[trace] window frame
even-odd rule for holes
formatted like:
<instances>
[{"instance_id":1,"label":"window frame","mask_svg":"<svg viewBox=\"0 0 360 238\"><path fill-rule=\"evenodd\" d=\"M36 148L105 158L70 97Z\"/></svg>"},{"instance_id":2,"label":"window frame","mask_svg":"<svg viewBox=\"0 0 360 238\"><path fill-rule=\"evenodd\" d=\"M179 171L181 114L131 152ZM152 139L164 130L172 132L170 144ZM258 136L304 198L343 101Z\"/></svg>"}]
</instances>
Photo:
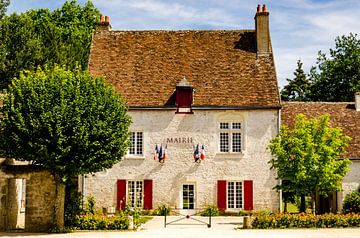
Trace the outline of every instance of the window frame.
<instances>
[{"instance_id":1,"label":"window frame","mask_svg":"<svg viewBox=\"0 0 360 238\"><path fill-rule=\"evenodd\" d=\"M128 205L129 203L130 208L135 209L135 208L142 209L143 209L144 203L144 180L126 180L126 200ZM134 198L135 198L134 205L136 204L137 205L139 196L136 194L138 193L136 188L137 188L138 183L141 183L141 197L140 206L136 206L132 206L132 201L130 191L130 183L134 183L134 187L133 188L135 189L134 192L135 193Z\"/></svg>"},{"instance_id":2,"label":"window frame","mask_svg":"<svg viewBox=\"0 0 360 238\"><path fill-rule=\"evenodd\" d=\"M219 144L218 147L218 151L223 154L239 154L243 153L244 149L244 129L243 131L244 124L242 121L238 120L221 120L219 121L218 122L218 140ZM239 147L240 145L240 150L238 151L234 151L234 135L240 133L240 142ZM223 139L222 135L224 135L227 134L227 141L228 141L227 145L228 151L222 151L222 137ZM240 128L235 128L234 130L234 124L240 124ZM221 128L226 124L228 124L227 128Z\"/></svg>"},{"instance_id":3,"label":"window frame","mask_svg":"<svg viewBox=\"0 0 360 238\"><path fill-rule=\"evenodd\" d=\"M130 133L130 140L131 144L127 152L127 153L126 157L133 158L144 158L144 149L145 144L144 139L144 132L140 130L131 130ZM139 141L138 136L139 133L141 133L141 153L138 153L138 145ZM132 133L134 133L135 137L134 141L134 145L131 143L133 143L132 138ZM130 153L132 148L134 148L134 153Z\"/></svg>"},{"instance_id":4,"label":"window frame","mask_svg":"<svg viewBox=\"0 0 360 238\"><path fill-rule=\"evenodd\" d=\"M244 181L236 180L227 180L226 183L226 210L231 211L239 211L239 209L244 209ZM236 194L235 189L234 190L234 207L230 208L229 205L229 183L234 183L234 188L236 187L236 183L240 183L241 185L241 202L240 206L242 207L236 207L237 204L236 203L237 197L240 195Z\"/></svg>"}]
</instances>

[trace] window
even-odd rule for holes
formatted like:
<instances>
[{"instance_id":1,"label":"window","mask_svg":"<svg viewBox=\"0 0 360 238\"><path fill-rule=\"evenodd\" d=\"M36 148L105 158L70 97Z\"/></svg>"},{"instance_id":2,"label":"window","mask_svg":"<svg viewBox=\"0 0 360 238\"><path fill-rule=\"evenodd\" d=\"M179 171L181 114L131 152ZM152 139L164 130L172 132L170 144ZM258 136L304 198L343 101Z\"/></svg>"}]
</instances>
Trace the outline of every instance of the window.
<instances>
[{"instance_id":1,"label":"window","mask_svg":"<svg viewBox=\"0 0 360 238\"><path fill-rule=\"evenodd\" d=\"M143 155L143 132L131 132L130 138L131 144L129 150L129 154L132 155Z\"/></svg>"},{"instance_id":2,"label":"window","mask_svg":"<svg viewBox=\"0 0 360 238\"><path fill-rule=\"evenodd\" d=\"M243 191L242 187L242 182L236 181L231 181L227 182L227 208L230 209L242 209L243 207L243 195L242 197Z\"/></svg>"},{"instance_id":3,"label":"window","mask_svg":"<svg viewBox=\"0 0 360 238\"><path fill-rule=\"evenodd\" d=\"M220 152L233 152L237 153L241 152L242 148L242 142L241 129L242 131L241 123L237 122L229 123L231 122L221 122L220 125Z\"/></svg>"},{"instance_id":4,"label":"window","mask_svg":"<svg viewBox=\"0 0 360 238\"><path fill-rule=\"evenodd\" d=\"M195 185L193 184L183 184L183 199L182 197L183 205L183 209L194 209L195 207Z\"/></svg>"},{"instance_id":5,"label":"window","mask_svg":"<svg viewBox=\"0 0 360 238\"><path fill-rule=\"evenodd\" d=\"M143 206L143 181L128 181L128 204L129 204L131 208L142 208Z\"/></svg>"}]
</instances>

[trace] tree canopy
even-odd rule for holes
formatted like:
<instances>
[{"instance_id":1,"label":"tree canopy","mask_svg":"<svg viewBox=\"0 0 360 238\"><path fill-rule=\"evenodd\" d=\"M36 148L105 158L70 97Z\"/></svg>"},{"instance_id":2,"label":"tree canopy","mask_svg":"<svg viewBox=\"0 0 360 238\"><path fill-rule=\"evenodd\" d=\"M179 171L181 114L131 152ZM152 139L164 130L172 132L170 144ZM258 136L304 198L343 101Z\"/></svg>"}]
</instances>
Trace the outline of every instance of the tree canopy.
<instances>
[{"instance_id":1,"label":"tree canopy","mask_svg":"<svg viewBox=\"0 0 360 238\"><path fill-rule=\"evenodd\" d=\"M108 168L117 163L126 152L129 144L129 134L128 129L131 119L126 115L127 111L124 101L110 86L105 84L102 78L93 78L86 72L79 70L72 72L59 67L22 73L18 79L14 79L3 99L1 123L1 143L2 155L22 161L29 161L33 164L42 166L50 171L63 181L77 175L99 171Z\"/></svg>"},{"instance_id":2,"label":"tree canopy","mask_svg":"<svg viewBox=\"0 0 360 238\"><path fill-rule=\"evenodd\" d=\"M308 119L304 114L299 114L296 119L293 130L284 124L281 128L280 134L272 140L269 146L273 159L270 161L272 168L277 170L278 179L288 181L277 186L275 189L298 195L310 195L314 198L316 194L327 196L328 192L333 192L341 190L341 182L343 178L348 170L349 159L340 157L345 153L345 149L348 145L350 138L344 135L341 128L336 128L330 127L330 116L326 114L318 118Z\"/></svg>"},{"instance_id":3,"label":"tree canopy","mask_svg":"<svg viewBox=\"0 0 360 238\"><path fill-rule=\"evenodd\" d=\"M297 68L294 73L295 78L291 79L287 79L288 83L281 91L281 99L287 101L307 101L309 100L310 88L310 83L302 67L303 63L299 60L297 62Z\"/></svg>"},{"instance_id":4,"label":"tree canopy","mask_svg":"<svg viewBox=\"0 0 360 238\"><path fill-rule=\"evenodd\" d=\"M13 77L18 77L21 70L36 70L37 67L46 65L51 66L56 64L72 69L79 67L82 69L87 69L89 56L92 34L98 22L99 12L89 0L83 7L77 4L76 0L71 0L64 3L62 7L53 11L46 9L42 9L30 10L20 14L13 13L9 16L5 16L0 22L0 63L0 88L5 88L10 84Z\"/></svg>"},{"instance_id":5,"label":"tree canopy","mask_svg":"<svg viewBox=\"0 0 360 238\"><path fill-rule=\"evenodd\" d=\"M298 60L298 66L294 73L294 79L287 79L288 83L281 92L282 99L286 101L310 101L354 101L354 94L360 91L360 40L357 35L350 33L348 36L344 35L335 39L335 48L329 50L329 56L323 52L319 51L316 65L312 67L308 75L303 72L301 62Z\"/></svg>"},{"instance_id":6,"label":"tree canopy","mask_svg":"<svg viewBox=\"0 0 360 238\"><path fill-rule=\"evenodd\" d=\"M8 6L10 3L10 1L8 0L0 0L0 20L3 18L6 12L6 10Z\"/></svg>"},{"instance_id":7,"label":"tree canopy","mask_svg":"<svg viewBox=\"0 0 360 238\"><path fill-rule=\"evenodd\" d=\"M330 54L329 58L324 52L318 52L317 65L313 67L310 73L310 79L312 83L312 90L311 88L312 99L316 101L354 101L354 93L360 91L360 40L355 33L345 36L337 37L335 41L335 49L330 49Z\"/></svg>"}]
</instances>

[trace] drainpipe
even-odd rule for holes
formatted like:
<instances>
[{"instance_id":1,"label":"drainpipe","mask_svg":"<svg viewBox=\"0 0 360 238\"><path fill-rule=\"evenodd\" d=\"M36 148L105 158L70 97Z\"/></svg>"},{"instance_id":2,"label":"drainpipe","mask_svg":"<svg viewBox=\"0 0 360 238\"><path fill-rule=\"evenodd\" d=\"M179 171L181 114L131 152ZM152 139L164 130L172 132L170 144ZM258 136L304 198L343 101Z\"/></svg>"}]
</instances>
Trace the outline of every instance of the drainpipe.
<instances>
[{"instance_id":1,"label":"drainpipe","mask_svg":"<svg viewBox=\"0 0 360 238\"><path fill-rule=\"evenodd\" d=\"M278 134L280 134L280 130L281 118L281 109L278 109L278 117L277 126ZM279 193L279 212L283 211L282 210L282 190L280 190ZM279 179L279 185L283 184L282 183L281 179L280 181Z\"/></svg>"}]
</instances>

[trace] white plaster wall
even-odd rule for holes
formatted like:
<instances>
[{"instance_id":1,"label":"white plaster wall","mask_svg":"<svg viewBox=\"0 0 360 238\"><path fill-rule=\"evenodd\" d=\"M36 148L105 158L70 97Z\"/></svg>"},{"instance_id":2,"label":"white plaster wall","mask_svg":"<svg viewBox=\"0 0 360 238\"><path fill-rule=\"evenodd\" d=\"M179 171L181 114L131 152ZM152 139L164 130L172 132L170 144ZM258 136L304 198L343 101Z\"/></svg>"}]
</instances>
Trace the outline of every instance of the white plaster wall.
<instances>
[{"instance_id":1,"label":"white plaster wall","mask_svg":"<svg viewBox=\"0 0 360 238\"><path fill-rule=\"evenodd\" d=\"M279 210L279 196L272 188L276 185L275 174L270 168L268 162L271 157L270 152L266 149L269 142L277 133L277 110L226 111L208 110L194 111L194 114L176 114L172 111L142 111L138 110L129 112L133 120L131 131L144 131L144 158L125 158L105 173L100 173L93 175L87 175L85 183L85 195L94 194L98 207L116 207L116 183L117 179L137 180L153 179L153 197L154 209L161 203L166 203L174 207L180 207L180 193L182 184L186 182L194 182L196 186L196 207L203 207L209 204L217 204L217 180L253 180L254 204L254 210L261 210L266 209L275 211ZM219 122L227 119L231 121L242 121L243 133L243 144L244 150L242 154L219 153L219 130L218 132ZM194 144L204 144L207 158L199 164L193 162L193 144L168 144L168 150L165 163L163 164L153 160L155 144L165 144L167 137L192 137Z\"/></svg>"},{"instance_id":2,"label":"white plaster wall","mask_svg":"<svg viewBox=\"0 0 360 238\"><path fill-rule=\"evenodd\" d=\"M349 166L350 170L346 175L343 180L342 188L344 190L340 192L338 194L338 207L340 212L342 209L343 202L347 194L360 188L360 160L352 160L352 164Z\"/></svg>"}]
</instances>

